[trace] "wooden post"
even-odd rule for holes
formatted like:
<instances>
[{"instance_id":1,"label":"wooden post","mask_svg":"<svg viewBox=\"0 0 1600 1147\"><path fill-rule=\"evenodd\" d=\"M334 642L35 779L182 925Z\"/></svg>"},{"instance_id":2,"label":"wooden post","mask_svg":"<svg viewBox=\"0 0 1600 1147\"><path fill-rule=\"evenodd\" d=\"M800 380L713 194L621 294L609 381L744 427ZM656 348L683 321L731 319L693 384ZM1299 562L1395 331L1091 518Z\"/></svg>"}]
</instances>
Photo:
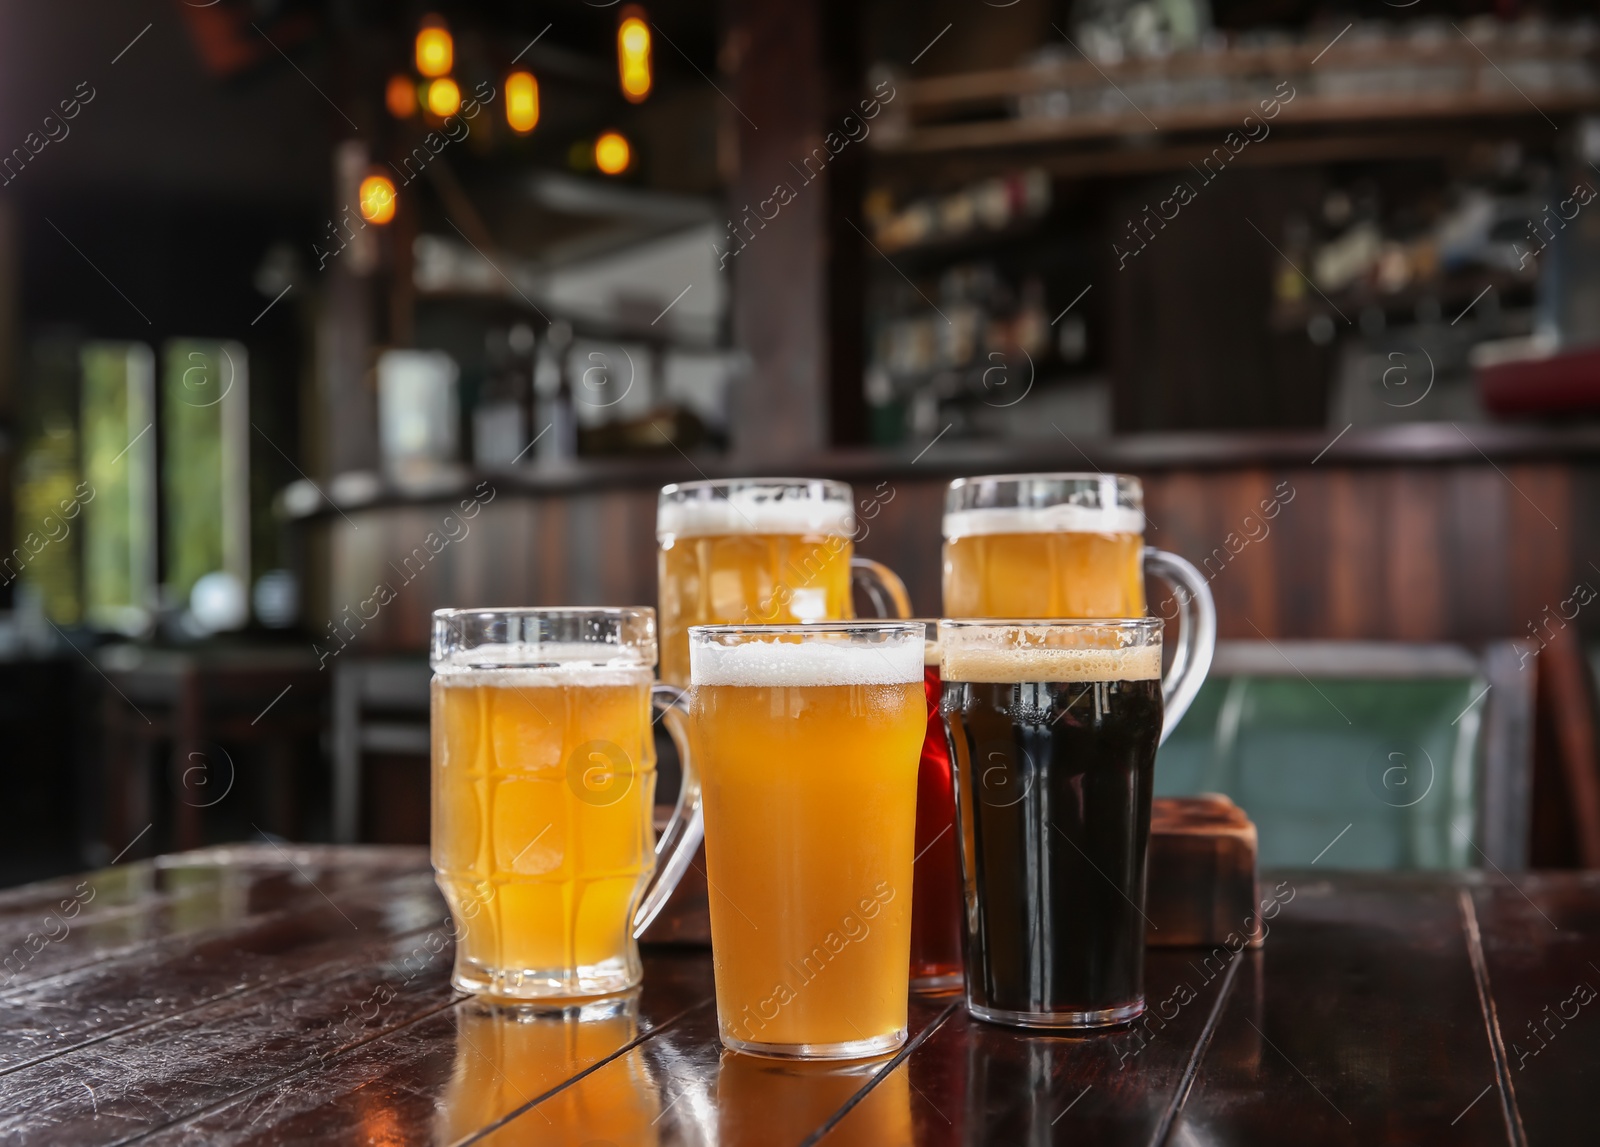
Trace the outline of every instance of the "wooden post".
<instances>
[{"instance_id":1,"label":"wooden post","mask_svg":"<svg viewBox=\"0 0 1600 1147\"><path fill-rule=\"evenodd\" d=\"M723 66L731 73L727 91L737 157L729 187L729 214L719 243L725 272L733 276L733 339L750 355L750 371L734 395L731 420L734 452L745 458L797 457L860 438L864 421L860 373L860 297L835 286L858 281L858 248L846 219L858 213L860 156L831 156L823 144L841 92L860 85L850 50L853 21L830 12L827 0L743 0L725 5Z\"/></svg>"}]
</instances>

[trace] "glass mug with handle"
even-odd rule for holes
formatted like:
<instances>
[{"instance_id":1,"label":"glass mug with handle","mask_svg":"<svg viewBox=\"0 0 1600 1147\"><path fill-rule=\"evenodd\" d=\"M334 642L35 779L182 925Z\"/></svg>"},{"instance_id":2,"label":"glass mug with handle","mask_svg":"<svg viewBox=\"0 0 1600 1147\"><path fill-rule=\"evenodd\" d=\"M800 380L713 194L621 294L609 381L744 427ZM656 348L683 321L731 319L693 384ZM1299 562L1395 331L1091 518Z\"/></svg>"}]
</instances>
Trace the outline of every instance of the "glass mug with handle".
<instances>
[{"instance_id":1,"label":"glass mug with handle","mask_svg":"<svg viewBox=\"0 0 1600 1147\"><path fill-rule=\"evenodd\" d=\"M949 484L943 521L943 600L945 616L952 618L1017 618L1111 619L1147 615L1143 576L1151 574L1173 587L1178 627L1172 663L1162 680L1165 708L1164 741L1189 707L1209 672L1216 641L1216 609L1207 579L1194 565L1179 556L1143 544L1143 488L1137 477L1098 473L1041 473L961 478Z\"/></svg>"},{"instance_id":2,"label":"glass mug with handle","mask_svg":"<svg viewBox=\"0 0 1600 1147\"><path fill-rule=\"evenodd\" d=\"M860 584L881 616L910 617L909 597L900 578L880 563L853 555L853 541L857 528L852 489L844 482L799 478L766 478L687 482L665 486L659 494L657 523L662 680L684 686L689 680L689 626L708 624L787 624L852 618L852 584Z\"/></svg>"},{"instance_id":3,"label":"glass mug with handle","mask_svg":"<svg viewBox=\"0 0 1600 1147\"><path fill-rule=\"evenodd\" d=\"M683 725L688 706L679 688L653 682L657 649L654 610L643 608L436 610L431 647L432 857L436 878L456 922L456 957L452 983L463 991L510 999L576 998L620 992L636 985L643 975L636 938L658 913L689 864L702 836L699 783ZM652 823L656 767L651 707L660 708L683 761L684 783L667 828L657 842Z\"/></svg>"}]
</instances>

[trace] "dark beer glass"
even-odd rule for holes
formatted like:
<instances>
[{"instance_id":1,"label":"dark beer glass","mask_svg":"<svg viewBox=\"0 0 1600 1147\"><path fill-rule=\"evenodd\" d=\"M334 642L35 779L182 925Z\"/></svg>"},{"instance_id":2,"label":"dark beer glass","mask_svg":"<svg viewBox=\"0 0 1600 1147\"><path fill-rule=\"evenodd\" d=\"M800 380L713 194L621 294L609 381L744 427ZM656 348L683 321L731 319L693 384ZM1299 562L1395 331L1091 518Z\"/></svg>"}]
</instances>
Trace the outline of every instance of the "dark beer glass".
<instances>
[{"instance_id":1,"label":"dark beer glass","mask_svg":"<svg viewBox=\"0 0 1600 1147\"><path fill-rule=\"evenodd\" d=\"M958 991L962 983L962 901L951 760L940 710L942 694L936 621L926 621L924 684L928 721L919 762L916 815L910 962L910 983L912 991L934 994Z\"/></svg>"},{"instance_id":2,"label":"dark beer glass","mask_svg":"<svg viewBox=\"0 0 1600 1147\"><path fill-rule=\"evenodd\" d=\"M939 628L943 684L942 711L953 757L966 913L966 988L968 1009L980 1019L1020 1026L1075 1028L1124 1023L1143 1013L1144 898L1154 759L1163 724L1160 618L1085 621L942 621Z\"/></svg>"}]
</instances>

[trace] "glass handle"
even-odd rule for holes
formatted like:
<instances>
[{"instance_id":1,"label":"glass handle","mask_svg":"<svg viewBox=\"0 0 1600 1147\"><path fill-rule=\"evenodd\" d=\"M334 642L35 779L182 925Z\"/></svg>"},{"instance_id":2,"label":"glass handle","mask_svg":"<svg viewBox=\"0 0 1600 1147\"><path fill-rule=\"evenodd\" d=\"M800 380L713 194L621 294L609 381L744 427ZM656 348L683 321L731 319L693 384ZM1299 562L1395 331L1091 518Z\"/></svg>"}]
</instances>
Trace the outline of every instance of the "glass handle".
<instances>
[{"instance_id":1,"label":"glass handle","mask_svg":"<svg viewBox=\"0 0 1600 1147\"><path fill-rule=\"evenodd\" d=\"M660 912L690 865L703 837L701 791L688 736L686 691L674 685L657 684L652 687L652 705L663 713L662 720L678 749L682 773L679 797L670 818L656 845L657 874L633 918L633 936L638 939Z\"/></svg>"},{"instance_id":2,"label":"glass handle","mask_svg":"<svg viewBox=\"0 0 1600 1147\"><path fill-rule=\"evenodd\" d=\"M1190 706L1209 672L1216 644L1216 610L1207 579L1192 563L1174 554L1147 546L1143 552L1146 572L1171 586L1177 607L1178 633L1172 664L1163 679L1164 719L1161 741L1165 741ZM1173 617L1162 612L1167 621Z\"/></svg>"},{"instance_id":3,"label":"glass handle","mask_svg":"<svg viewBox=\"0 0 1600 1147\"><path fill-rule=\"evenodd\" d=\"M908 619L913 616L908 592L899 576L882 563L862 557L852 557L851 562L852 585L860 585L873 603L879 618Z\"/></svg>"}]
</instances>

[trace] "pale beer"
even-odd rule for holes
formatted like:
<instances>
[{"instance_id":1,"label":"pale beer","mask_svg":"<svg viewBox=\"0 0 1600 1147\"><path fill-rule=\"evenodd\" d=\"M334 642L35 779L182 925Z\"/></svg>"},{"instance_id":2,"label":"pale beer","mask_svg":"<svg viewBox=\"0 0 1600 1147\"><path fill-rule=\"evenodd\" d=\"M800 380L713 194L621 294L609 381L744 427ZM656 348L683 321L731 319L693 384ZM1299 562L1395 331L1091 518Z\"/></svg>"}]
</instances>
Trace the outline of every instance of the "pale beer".
<instances>
[{"instance_id":1,"label":"pale beer","mask_svg":"<svg viewBox=\"0 0 1600 1147\"><path fill-rule=\"evenodd\" d=\"M688 627L705 624L788 624L853 618L852 580L860 581L882 613L908 617L910 610L904 586L894 574L876 562L854 556L853 538L858 531L849 484L827 480L774 478L691 482L665 486L659 495L657 523L662 680L683 686L689 679Z\"/></svg>"},{"instance_id":2,"label":"pale beer","mask_svg":"<svg viewBox=\"0 0 1600 1147\"><path fill-rule=\"evenodd\" d=\"M918 758L927 720L922 687L924 632L922 623L860 622L756 630L739 627L696 628L691 635L691 717L704 780L708 877L719 1025L723 1043L740 1050L781 1056L851 1058L891 1051L905 1040Z\"/></svg>"},{"instance_id":3,"label":"pale beer","mask_svg":"<svg viewBox=\"0 0 1600 1147\"><path fill-rule=\"evenodd\" d=\"M1145 612L1142 511L1121 499L1114 481L1107 486L1099 477L1039 476L1034 480L1051 493L1078 497L1084 501L1041 504L1034 493L988 505L959 496L975 487L954 483L943 524L944 542L943 596L946 616L988 618L1040 617L1093 618L1142 616ZM975 484L995 479L969 479Z\"/></svg>"},{"instance_id":4,"label":"pale beer","mask_svg":"<svg viewBox=\"0 0 1600 1147\"><path fill-rule=\"evenodd\" d=\"M948 487L942 531L944 537L942 583L944 612L947 618L1002 619L1037 618L1088 619L1137 618L1151 613L1144 588L1147 574L1168 584L1172 595L1155 601L1162 620L1178 622L1171 663L1161 681L1165 718L1163 740L1182 718L1207 676L1216 643L1216 614L1208 579L1192 564L1178 555L1143 545L1145 519L1142 483L1133 476L1099 473L1038 473L959 478Z\"/></svg>"},{"instance_id":5,"label":"pale beer","mask_svg":"<svg viewBox=\"0 0 1600 1147\"><path fill-rule=\"evenodd\" d=\"M441 612L437 616L431 711L432 757L432 856L438 882L457 922L455 985L462 990L512 998L597 995L637 984L643 971L633 936L638 908L657 865L652 821L657 762L652 731L654 622L649 610ZM464 641L460 632L487 618L480 631L528 623L521 640ZM689 815L699 794L690 792Z\"/></svg>"}]
</instances>

